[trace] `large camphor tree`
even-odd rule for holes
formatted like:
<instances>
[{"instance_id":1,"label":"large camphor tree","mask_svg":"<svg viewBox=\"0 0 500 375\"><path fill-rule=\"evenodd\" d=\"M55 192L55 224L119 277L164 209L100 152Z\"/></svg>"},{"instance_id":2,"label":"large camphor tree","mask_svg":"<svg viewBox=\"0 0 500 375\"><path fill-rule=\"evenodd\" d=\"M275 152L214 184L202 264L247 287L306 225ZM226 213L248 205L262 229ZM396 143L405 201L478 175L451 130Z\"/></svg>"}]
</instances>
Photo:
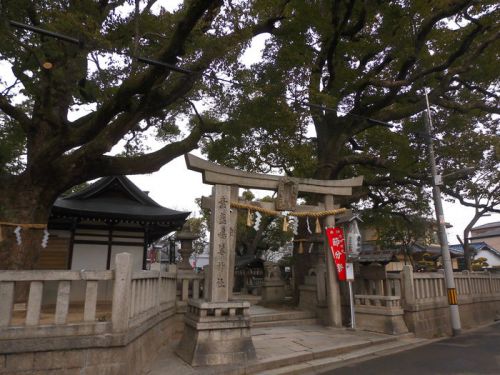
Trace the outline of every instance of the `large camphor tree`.
<instances>
[{"instance_id":1,"label":"large camphor tree","mask_svg":"<svg viewBox=\"0 0 500 375\"><path fill-rule=\"evenodd\" d=\"M0 243L0 269L31 269L41 248L43 230L31 224L46 224L54 201L64 191L85 181L108 175L151 173L176 157L196 148L204 134L220 131L220 122L205 116L198 110L196 101L206 96L206 82L214 78L214 73L224 68L225 61L236 61L253 37L274 30L287 1L257 1L233 5L231 1L213 0L191 0L179 3L173 11L164 9L160 1L107 0L55 1L8 0L0 2L0 55L2 74L0 101L0 225L2 235ZM147 136L156 138L163 143L161 148L147 151ZM24 29L19 23L57 33L60 38ZM162 62L186 71L173 70L160 64L140 62L136 56ZM16 241L14 230L17 224L24 224L20 246ZM111 149L121 141L125 151L118 154ZM178 119L185 119L185 128L179 127ZM10 69L15 79L9 80Z\"/></svg>"},{"instance_id":2,"label":"large camphor tree","mask_svg":"<svg viewBox=\"0 0 500 375\"><path fill-rule=\"evenodd\" d=\"M492 154L495 133L499 131L492 115L498 112L498 6L495 1L227 0L186 0L173 12L161 9L161 1L148 0L4 1L0 4L0 58L16 79L2 84L0 100L0 221L6 223L45 224L54 198L75 184L105 175L147 173L156 170L171 159L202 144L211 159L252 170L280 169L291 175L331 178L365 174L368 188L358 196L370 199L370 205L411 211L424 207L426 178L422 127L418 115L425 107L423 92L427 87L433 106L440 168L446 171L478 165L484 155ZM0 269L31 268L40 248L41 229L24 230L22 246L17 246L12 226L2 225L3 240L0 244ZM252 39L267 36L261 62L248 68L240 58ZM83 41L76 44L11 26L10 20L56 32ZM188 70L187 74L158 65L145 64L130 56L145 57ZM149 152L143 148L149 136L156 136L164 146ZM120 142L126 149L121 155L110 151ZM187 126L179 128L178 119L186 119ZM391 130L379 122L393 122Z\"/></svg>"},{"instance_id":3,"label":"large camphor tree","mask_svg":"<svg viewBox=\"0 0 500 375\"><path fill-rule=\"evenodd\" d=\"M282 20L264 41L261 60L248 68L237 63L230 67L238 84L231 87L215 82L211 91L220 91L213 116L228 119L223 134L203 143L203 147L211 159L230 165L258 171L283 170L289 175L330 179L365 175L365 188L355 195L363 207L401 216L408 220L416 214L429 215L431 202L425 128L422 114L426 107L425 93L428 93L434 125L433 134L439 171L445 176L443 190L450 198L481 209L497 212L499 207L480 199L476 201L468 199L476 190L484 190L481 186L499 186L499 92L500 6L497 1L409 1L313 0L289 2ZM477 189L463 181L484 175L487 181L479 179Z\"/></svg>"}]
</instances>

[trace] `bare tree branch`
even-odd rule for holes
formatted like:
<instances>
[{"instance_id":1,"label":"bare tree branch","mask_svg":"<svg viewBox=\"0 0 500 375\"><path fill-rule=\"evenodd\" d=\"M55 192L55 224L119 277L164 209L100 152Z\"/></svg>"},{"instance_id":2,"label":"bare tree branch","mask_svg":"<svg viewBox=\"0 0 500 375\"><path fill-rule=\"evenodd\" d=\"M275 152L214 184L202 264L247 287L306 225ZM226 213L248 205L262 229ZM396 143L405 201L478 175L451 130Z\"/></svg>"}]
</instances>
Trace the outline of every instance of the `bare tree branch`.
<instances>
[{"instance_id":1,"label":"bare tree branch","mask_svg":"<svg viewBox=\"0 0 500 375\"><path fill-rule=\"evenodd\" d=\"M0 109L6 114L13 119L19 123L25 132L29 131L29 127L31 122L28 116L27 117L23 110L11 104L5 96L0 94Z\"/></svg>"}]
</instances>

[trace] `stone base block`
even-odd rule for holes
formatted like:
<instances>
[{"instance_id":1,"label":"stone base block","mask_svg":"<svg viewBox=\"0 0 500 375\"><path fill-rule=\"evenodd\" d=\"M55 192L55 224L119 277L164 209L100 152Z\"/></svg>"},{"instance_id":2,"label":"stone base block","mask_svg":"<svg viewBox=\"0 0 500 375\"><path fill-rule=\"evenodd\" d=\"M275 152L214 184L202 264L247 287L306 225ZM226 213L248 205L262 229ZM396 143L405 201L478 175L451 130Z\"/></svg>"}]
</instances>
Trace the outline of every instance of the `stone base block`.
<instances>
[{"instance_id":1,"label":"stone base block","mask_svg":"<svg viewBox=\"0 0 500 375\"><path fill-rule=\"evenodd\" d=\"M361 329L376 332L394 335L408 333L408 328L404 320L404 313L402 309L387 308L372 306L368 307L362 306L355 306L356 316L356 326Z\"/></svg>"},{"instance_id":2,"label":"stone base block","mask_svg":"<svg viewBox=\"0 0 500 375\"><path fill-rule=\"evenodd\" d=\"M311 310L315 311L316 307L318 303L317 298L317 290L315 285L299 285L299 307L302 309Z\"/></svg>"},{"instance_id":3,"label":"stone base block","mask_svg":"<svg viewBox=\"0 0 500 375\"><path fill-rule=\"evenodd\" d=\"M213 303L197 300L190 300L188 304L188 310L186 314L184 332L180 343L176 351L177 355L192 366L216 365L242 363L256 358L255 350L251 337L250 328L249 303L245 301L217 303Z\"/></svg>"},{"instance_id":4,"label":"stone base block","mask_svg":"<svg viewBox=\"0 0 500 375\"><path fill-rule=\"evenodd\" d=\"M285 294L285 287L284 282L277 280L279 281L265 281L261 287L262 301L269 302L279 302L284 300Z\"/></svg>"}]
</instances>

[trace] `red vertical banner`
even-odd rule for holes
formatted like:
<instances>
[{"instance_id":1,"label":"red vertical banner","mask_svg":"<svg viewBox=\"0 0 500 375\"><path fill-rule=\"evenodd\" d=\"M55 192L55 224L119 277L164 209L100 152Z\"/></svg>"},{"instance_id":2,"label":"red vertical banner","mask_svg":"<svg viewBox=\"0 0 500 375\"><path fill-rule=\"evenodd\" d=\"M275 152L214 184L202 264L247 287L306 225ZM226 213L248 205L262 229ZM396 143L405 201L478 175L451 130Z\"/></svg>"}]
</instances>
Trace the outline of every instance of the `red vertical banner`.
<instances>
[{"instance_id":1,"label":"red vertical banner","mask_svg":"<svg viewBox=\"0 0 500 375\"><path fill-rule=\"evenodd\" d=\"M335 264L337 271L338 278L341 282L346 280L346 256L345 249L344 236L343 229L338 227L330 227L326 229L326 235L328 239L329 245Z\"/></svg>"}]
</instances>

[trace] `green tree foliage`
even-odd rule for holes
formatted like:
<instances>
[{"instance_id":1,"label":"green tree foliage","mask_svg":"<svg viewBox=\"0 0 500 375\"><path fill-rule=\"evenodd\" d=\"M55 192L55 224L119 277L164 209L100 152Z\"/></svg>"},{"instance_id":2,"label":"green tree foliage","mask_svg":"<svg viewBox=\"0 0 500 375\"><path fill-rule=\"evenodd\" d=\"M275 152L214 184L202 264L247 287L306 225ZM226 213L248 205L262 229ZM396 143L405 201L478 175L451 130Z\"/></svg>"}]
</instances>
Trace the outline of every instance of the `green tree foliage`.
<instances>
[{"instance_id":1,"label":"green tree foliage","mask_svg":"<svg viewBox=\"0 0 500 375\"><path fill-rule=\"evenodd\" d=\"M417 244L426 246L432 243L436 243L435 228L434 222L421 216L401 215L395 215L393 211L389 211L387 208L376 212L372 211L363 216L363 221L365 226L374 230L377 235L377 244L380 248L385 250L389 249L396 250L403 255L405 260L415 266L412 251L412 247Z\"/></svg>"},{"instance_id":2,"label":"green tree foliage","mask_svg":"<svg viewBox=\"0 0 500 375\"><path fill-rule=\"evenodd\" d=\"M486 258L482 257L475 259L472 262L472 270L475 271L480 271L489 266L489 265Z\"/></svg>"},{"instance_id":3,"label":"green tree foliage","mask_svg":"<svg viewBox=\"0 0 500 375\"><path fill-rule=\"evenodd\" d=\"M470 246L470 232L480 218L490 213L500 213L500 160L492 149L483 154L483 158L469 178L457 181L444 191L451 196L453 200L458 200L463 206L474 207L474 215L466 226L463 231L463 239L458 238L464 249L465 267L469 270L473 269L471 262L474 252ZM499 138L491 139L485 136L484 143L493 141L492 147L499 144Z\"/></svg>"},{"instance_id":4,"label":"green tree foliage","mask_svg":"<svg viewBox=\"0 0 500 375\"><path fill-rule=\"evenodd\" d=\"M415 270L422 272L433 272L437 270L437 263L436 259L432 257L432 255L426 252L420 252L415 254L414 253L413 258L415 263L414 268L415 266Z\"/></svg>"},{"instance_id":5,"label":"green tree foliage","mask_svg":"<svg viewBox=\"0 0 500 375\"><path fill-rule=\"evenodd\" d=\"M284 1L247 1L232 5L232 1L214 0L186 0L173 10L167 10L156 0L107 0L57 1L5 0L0 3L0 59L4 70L11 70L14 80L8 80L9 74L3 74L0 87L0 221L14 223L46 223L54 200L66 190L85 181L108 175L150 173L176 157L197 147L199 141L206 134L220 132L224 119L216 119L198 109L200 98L206 98L215 73L223 71L228 64L235 63L253 37L273 30L282 16ZM17 246L11 226L3 226L4 241L0 243L0 268L31 268L40 246ZM80 41L75 43L17 27L11 21L47 30ZM170 69L163 66L142 63L132 56L149 58L184 70ZM24 243L40 243L42 230L27 230L25 236L34 238ZM160 145L148 151L147 136L156 137ZM125 152L117 154L116 145L124 146Z\"/></svg>"},{"instance_id":6,"label":"green tree foliage","mask_svg":"<svg viewBox=\"0 0 500 375\"><path fill-rule=\"evenodd\" d=\"M175 11L167 11L153 0L46 1L6 0L0 4L0 58L16 78L2 83L0 98L0 221L28 223L46 223L53 200L72 186L104 175L148 173L202 143L211 158L227 165L265 171L280 169L291 175L336 178L365 174L367 189L354 198L369 197L368 207L394 206L405 209L405 203L426 202L423 187L428 183L419 115L425 106L423 91L428 87L436 121L437 150L444 173L458 165L475 166L491 147L480 135L489 139L499 132L491 113L498 113L498 2L491 0L475 1L247 0L184 0ZM0 268L30 268L37 253L16 247L13 234L8 230L0 247ZM239 58L258 35L268 35L262 61L249 68ZM70 36L81 41L78 45L11 26L11 20ZM135 54L189 70L188 74L160 66L140 63ZM155 136L161 144L148 151L145 135ZM125 153L115 154L117 143L125 147ZM391 129L374 120L394 123ZM317 136L311 137L308 127L313 127ZM205 98L205 108L198 105Z\"/></svg>"},{"instance_id":7,"label":"green tree foliage","mask_svg":"<svg viewBox=\"0 0 500 375\"><path fill-rule=\"evenodd\" d=\"M493 139L498 136L499 128L494 116L499 113L498 101L499 7L497 1L380 1L334 0L292 1L285 7L285 16L267 38L261 61L248 68L239 64L232 65L232 76L241 84L232 86L215 82L211 89L219 93L213 116L228 118L225 134L205 142L204 147L210 158L225 164L260 171L281 170L292 176L331 179L365 175L365 189L354 196L354 200L363 199L361 206L381 210L386 208L404 215L417 211L428 213L430 200L425 141L421 113L426 107L424 92L428 91L433 113L439 169L444 175L463 167L479 167L494 150ZM465 186L453 185L457 179L448 179L446 189L459 188L455 195L462 195ZM393 127L384 126L389 121Z\"/></svg>"}]
</instances>

